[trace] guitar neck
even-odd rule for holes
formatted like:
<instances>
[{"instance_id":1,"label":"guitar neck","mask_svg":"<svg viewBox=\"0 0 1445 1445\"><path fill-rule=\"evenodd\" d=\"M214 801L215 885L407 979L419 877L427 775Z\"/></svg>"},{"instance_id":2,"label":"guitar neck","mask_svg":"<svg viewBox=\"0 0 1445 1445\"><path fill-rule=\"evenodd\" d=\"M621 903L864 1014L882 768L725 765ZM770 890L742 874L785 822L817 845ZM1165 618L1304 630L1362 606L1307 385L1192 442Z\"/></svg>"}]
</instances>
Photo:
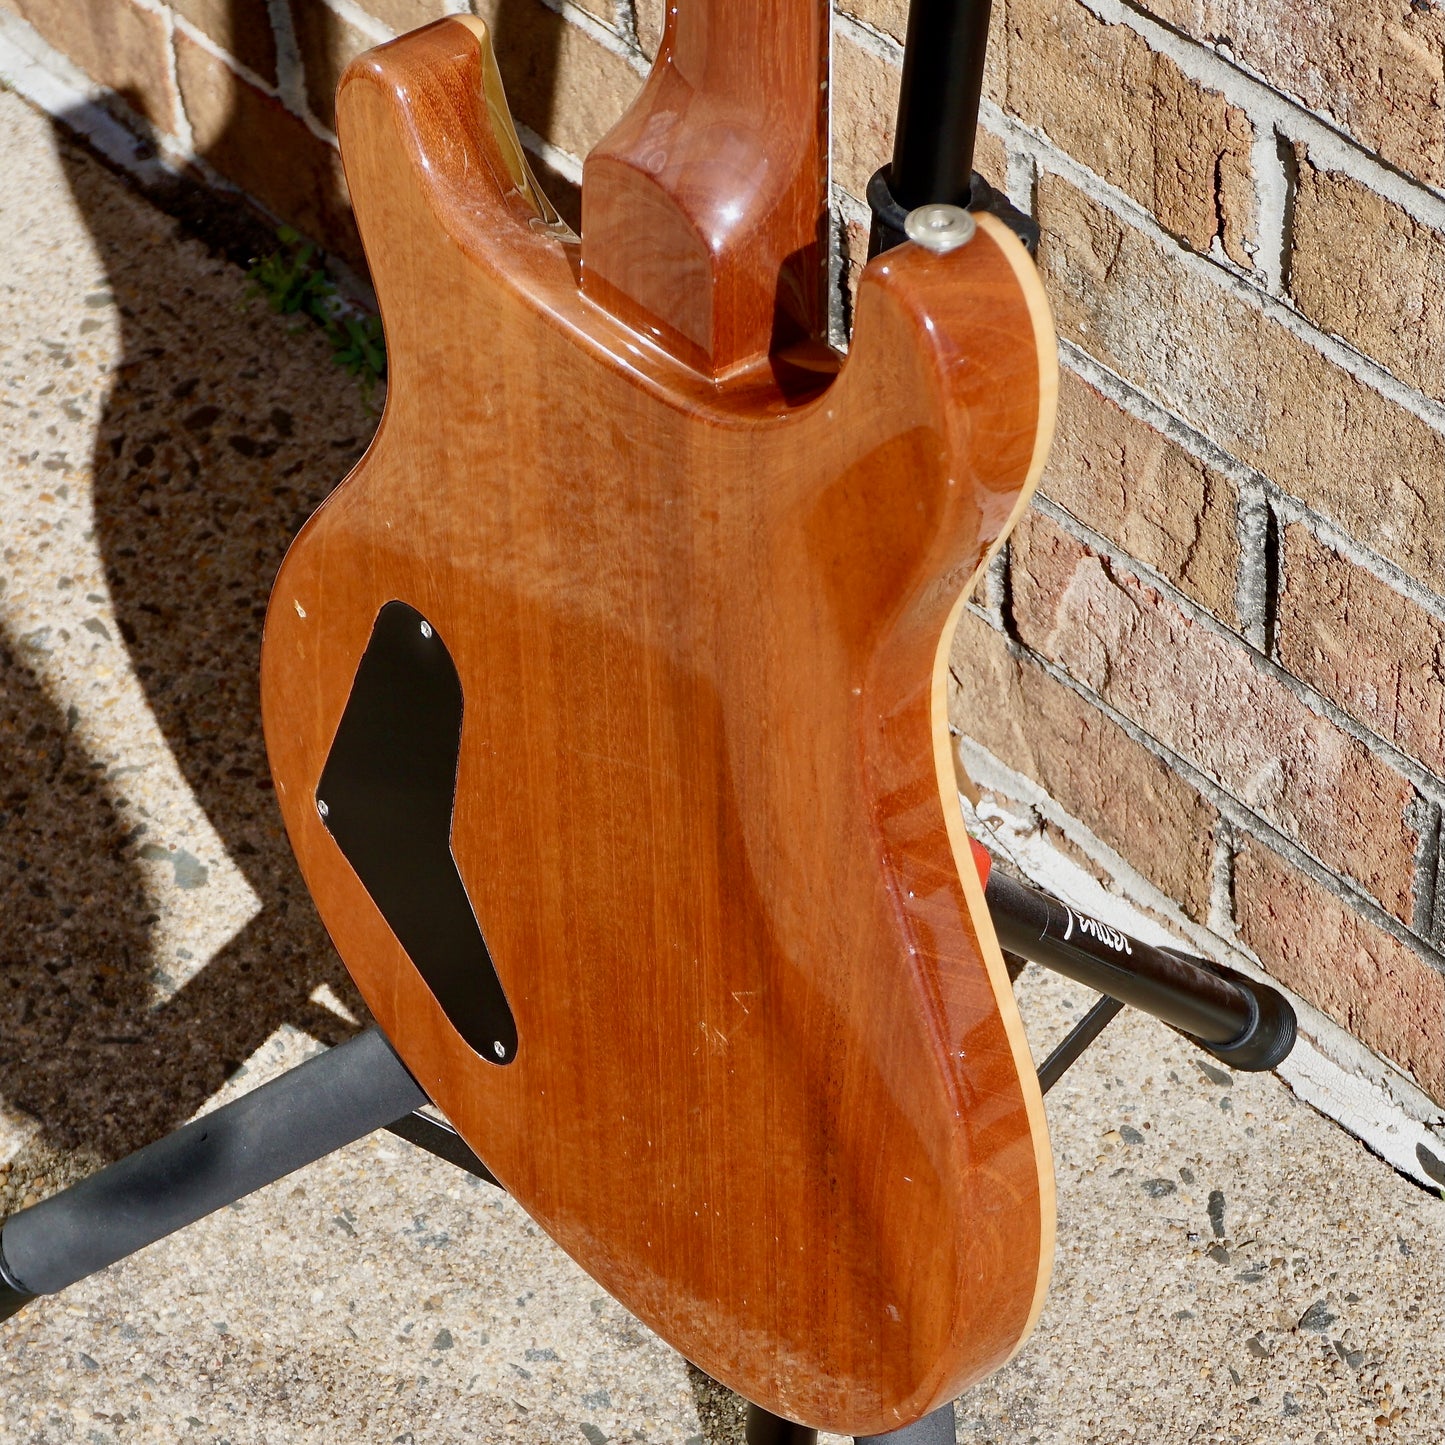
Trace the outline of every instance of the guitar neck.
<instances>
[{"instance_id":1,"label":"guitar neck","mask_svg":"<svg viewBox=\"0 0 1445 1445\"><path fill-rule=\"evenodd\" d=\"M818 110L813 92L824 71L828 7L819 0L680 0L668 16L658 62L672 67L699 95L754 111L761 122L781 102L811 119ZM820 146L824 138L821 130L816 130ZM810 136L817 127L807 126Z\"/></svg>"},{"instance_id":2,"label":"guitar neck","mask_svg":"<svg viewBox=\"0 0 1445 1445\"><path fill-rule=\"evenodd\" d=\"M828 0L678 0L668 19L656 64L636 102L586 160L583 188L583 290L622 320L703 373L719 379L764 360L769 354L804 337L821 335L825 326Z\"/></svg>"}]
</instances>

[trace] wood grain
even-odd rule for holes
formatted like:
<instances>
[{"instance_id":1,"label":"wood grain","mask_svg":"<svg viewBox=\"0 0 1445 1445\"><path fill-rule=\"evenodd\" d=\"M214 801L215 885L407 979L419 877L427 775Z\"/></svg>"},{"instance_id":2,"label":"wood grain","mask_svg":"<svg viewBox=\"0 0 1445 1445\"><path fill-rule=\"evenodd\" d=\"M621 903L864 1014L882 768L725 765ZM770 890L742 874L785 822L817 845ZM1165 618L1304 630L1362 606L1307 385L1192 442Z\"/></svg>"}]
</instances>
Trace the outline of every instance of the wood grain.
<instances>
[{"instance_id":1,"label":"wood grain","mask_svg":"<svg viewBox=\"0 0 1445 1445\"><path fill-rule=\"evenodd\" d=\"M821 334L825 326L829 0L692 0L669 8L657 62L636 102L584 162L582 280L585 293L690 365L716 378L757 363L793 341Z\"/></svg>"},{"instance_id":2,"label":"wood grain","mask_svg":"<svg viewBox=\"0 0 1445 1445\"><path fill-rule=\"evenodd\" d=\"M267 623L262 673L265 732L286 827L323 918L371 1008L425 1088L524 1208L607 1289L704 1370L779 1415L844 1434L881 1432L922 1415L1004 1361L1033 1327L1053 1250L1053 1188L1041 1099L962 827L944 714L947 642L957 607L1038 479L1053 421L1054 333L1032 265L1012 235L986 215L972 244L942 257L905 245L866 268L848 360L802 399L764 363L714 383L594 305L578 289L578 244L542 207L489 87L490 51L479 21L447 20L362 57L345 76L338 105L347 171L386 326L392 381L373 448L307 525L282 566ZM452 847L519 1026L517 1060L502 1068L472 1052L450 1025L315 813L314 790L376 614L390 599L404 599L433 623L459 668L466 700Z\"/></svg>"}]
</instances>

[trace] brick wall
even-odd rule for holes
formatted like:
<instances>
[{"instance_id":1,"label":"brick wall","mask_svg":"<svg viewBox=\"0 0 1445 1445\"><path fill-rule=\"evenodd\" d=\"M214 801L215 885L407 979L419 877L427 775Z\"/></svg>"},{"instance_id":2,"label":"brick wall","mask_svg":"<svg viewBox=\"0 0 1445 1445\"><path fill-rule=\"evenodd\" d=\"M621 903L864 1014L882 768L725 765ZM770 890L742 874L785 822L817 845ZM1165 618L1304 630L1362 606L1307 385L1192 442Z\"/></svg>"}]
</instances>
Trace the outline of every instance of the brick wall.
<instances>
[{"instance_id":1,"label":"brick wall","mask_svg":"<svg viewBox=\"0 0 1445 1445\"><path fill-rule=\"evenodd\" d=\"M1438 885L1445 736L1445 14L1422 0L997 0L979 164L1044 226L1041 260L1063 339L1060 434L1039 501L962 624L954 652L956 724L999 763L1041 785L1079 825L1202 925L1254 952L1267 968L1445 1101L1445 892ZM346 61L376 41L459 7L442 0L3 0L123 102L163 150L190 157L339 251L356 256L332 135L331 91ZM510 101L569 211L568 178L633 95L659 40L663 0L476 0L494 30ZM834 58L834 183L842 260L862 262L865 179L889 151L907 0L837 0Z\"/></svg>"}]
</instances>

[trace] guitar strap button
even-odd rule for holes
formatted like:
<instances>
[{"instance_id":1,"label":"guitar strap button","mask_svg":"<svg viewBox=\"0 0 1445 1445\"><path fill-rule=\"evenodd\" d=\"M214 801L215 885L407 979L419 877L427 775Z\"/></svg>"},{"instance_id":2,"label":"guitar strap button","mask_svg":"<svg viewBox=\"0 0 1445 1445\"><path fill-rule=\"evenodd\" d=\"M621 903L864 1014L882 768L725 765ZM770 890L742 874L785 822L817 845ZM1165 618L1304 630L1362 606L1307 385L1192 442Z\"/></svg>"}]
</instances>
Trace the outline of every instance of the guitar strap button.
<instances>
[{"instance_id":1,"label":"guitar strap button","mask_svg":"<svg viewBox=\"0 0 1445 1445\"><path fill-rule=\"evenodd\" d=\"M950 204L936 203L916 208L908 213L904 226L907 238L930 251L937 253L951 252L972 240L977 230L977 224L973 216L965 209Z\"/></svg>"}]
</instances>

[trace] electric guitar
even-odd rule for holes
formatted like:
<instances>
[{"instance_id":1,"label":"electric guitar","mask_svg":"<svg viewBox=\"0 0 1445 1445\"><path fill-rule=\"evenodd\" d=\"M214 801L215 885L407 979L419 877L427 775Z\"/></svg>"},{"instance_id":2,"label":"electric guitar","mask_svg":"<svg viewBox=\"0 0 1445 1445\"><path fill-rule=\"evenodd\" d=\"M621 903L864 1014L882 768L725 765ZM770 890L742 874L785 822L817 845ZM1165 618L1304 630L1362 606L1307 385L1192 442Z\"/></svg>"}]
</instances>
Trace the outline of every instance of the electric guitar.
<instances>
[{"instance_id":1,"label":"electric guitar","mask_svg":"<svg viewBox=\"0 0 1445 1445\"><path fill-rule=\"evenodd\" d=\"M825 346L827 0L677 0L651 80L584 167L582 239L560 222L526 166L482 23L450 18L363 56L344 76L337 110L346 172L385 322L391 382L373 446L295 541L276 582L264 638L263 701L267 745L288 833L325 924L375 1016L420 1083L509 1192L601 1284L699 1367L778 1416L839 1433L872 1436L917 1419L1005 1361L1032 1329L1048 1278L1054 1227L1053 1176L1038 1085L963 829L945 718L946 654L958 608L1025 504L1044 463L1056 401L1055 343L1047 303L1024 247L988 214L969 243L945 254L907 243L867 265L846 361Z\"/></svg>"}]
</instances>

